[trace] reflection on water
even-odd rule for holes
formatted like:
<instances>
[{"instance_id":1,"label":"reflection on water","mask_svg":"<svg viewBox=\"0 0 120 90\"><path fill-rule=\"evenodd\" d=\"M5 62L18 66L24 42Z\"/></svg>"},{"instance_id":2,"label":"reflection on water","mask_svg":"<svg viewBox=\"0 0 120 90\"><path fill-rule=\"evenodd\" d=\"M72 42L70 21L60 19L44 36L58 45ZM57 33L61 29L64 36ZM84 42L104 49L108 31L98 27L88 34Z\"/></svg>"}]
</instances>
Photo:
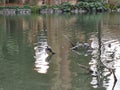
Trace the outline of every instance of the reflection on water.
<instances>
[{"instance_id":1,"label":"reflection on water","mask_svg":"<svg viewBox=\"0 0 120 90\"><path fill-rule=\"evenodd\" d=\"M48 63L46 60L48 56L47 52L46 51L47 45L48 47L46 36L44 35L44 31L41 32L43 32L42 35L39 35L38 38L39 41L35 44L38 44L34 47L35 53L35 60L36 58L35 63L35 70L39 73L47 73L47 69L49 68Z\"/></svg>"},{"instance_id":2,"label":"reflection on water","mask_svg":"<svg viewBox=\"0 0 120 90\"><path fill-rule=\"evenodd\" d=\"M47 71L49 67L49 62L51 58L54 53L53 53L51 48L49 48L47 41L47 34L46 36L47 31L46 30L42 30L38 36L37 37L37 42L36 42L34 47L35 53L35 57L34 55L35 61L35 66L34 70L35 70L39 73L47 73Z\"/></svg>"},{"instance_id":3,"label":"reflection on water","mask_svg":"<svg viewBox=\"0 0 120 90\"><path fill-rule=\"evenodd\" d=\"M105 88L106 86L107 90L119 90L120 86L119 88L118 85L115 84L119 81L119 77L117 77L117 74L120 73L119 69L120 69L119 65L117 64L120 64L120 42L117 40L109 40L104 42L103 43L103 47L101 51L102 51L101 58L102 63L104 64L105 68L107 71L102 74L105 74L109 72L109 75L108 73L106 78L109 80L106 82Z\"/></svg>"},{"instance_id":4,"label":"reflection on water","mask_svg":"<svg viewBox=\"0 0 120 90\"><path fill-rule=\"evenodd\" d=\"M91 46L93 49L92 54L91 52L92 58L91 56L91 61L89 62L90 68L92 71L91 76L92 74L92 79L90 83L91 83L94 88L98 88L99 82L99 77L97 76L99 72L98 71L98 66L99 52L99 47L97 35L92 35L90 39L92 40L91 45Z\"/></svg>"},{"instance_id":5,"label":"reflection on water","mask_svg":"<svg viewBox=\"0 0 120 90\"><path fill-rule=\"evenodd\" d=\"M119 14L86 14L74 15L66 14L64 15L55 15L33 16L5 16L7 17L0 16L0 69L1 67L0 74L0 89L5 90L119 90L120 80L120 76L119 72L120 66L120 35L119 31L120 27L120 20L117 19L120 18ZM52 51L54 50L56 54Z\"/></svg>"},{"instance_id":6,"label":"reflection on water","mask_svg":"<svg viewBox=\"0 0 120 90\"><path fill-rule=\"evenodd\" d=\"M119 83L119 79L120 79L118 75L119 72L120 74L119 68L120 70L120 43L119 39L116 39L119 37L114 36L110 36L107 32L107 34L103 31L102 35L100 37L93 35L91 36L92 42L91 47L93 48L92 57L90 62L89 63L91 70L93 71L92 76L93 76L92 79L91 83L94 88L98 88L102 83L102 86L106 88L106 90L119 90L120 88L118 84ZM111 31L108 32L111 34ZM93 44L95 45L92 46L92 44Z\"/></svg>"}]
</instances>

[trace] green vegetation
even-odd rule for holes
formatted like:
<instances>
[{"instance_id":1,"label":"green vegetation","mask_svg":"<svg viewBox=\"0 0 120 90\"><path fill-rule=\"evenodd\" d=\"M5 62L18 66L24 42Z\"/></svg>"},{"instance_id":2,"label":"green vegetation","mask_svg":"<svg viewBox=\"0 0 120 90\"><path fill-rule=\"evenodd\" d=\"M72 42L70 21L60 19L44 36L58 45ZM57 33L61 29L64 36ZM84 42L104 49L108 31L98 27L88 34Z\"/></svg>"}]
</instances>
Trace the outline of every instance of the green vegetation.
<instances>
[{"instance_id":1,"label":"green vegetation","mask_svg":"<svg viewBox=\"0 0 120 90\"><path fill-rule=\"evenodd\" d=\"M109 10L118 10L116 9L120 8L120 3L108 3L104 4L104 7Z\"/></svg>"},{"instance_id":2,"label":"green vegetation","mask_svg":"<svg viewBox=\"0 0 120 90\"><path fill-rule=\"evenodd\" d=\"M66 2L61 4L60 5L60 9L64 12L69 12L71 10L72 6L70 3Z\"/></svg>"},{"instance_id":3,"label":"green vegetation","mask_svg":"<svg viewBox=\"0 0 120 90\"><path fill-rule=\"evenodd\" d=\"M17 9L15 10L20 9L31 9L31 12L34 13L39 13L39 11L44 10L42 11L46 10L44 11L49 12L51 9L54 13L56 9L57 10L61 10L61 12L71 12L73 9L73 11L78 10L78 12L81 10L83 10L87 12L101 12L108 11L117 10L117 8L120 8L120 4L110 3L104 3L99 0L95 1L97 0L79 0L81 1L77 0L80 2L78 2L74 5L70 4L69 2L65 2L58 5L49 5L43 4L45 5L39 6L35 5L35 4L31 6L27 4L28 5L18 6L0 6L0 9L4 9L2 8L9 9Z\"/></svg>"},{"instance_id":4,"label":"green vegetation","mask_svg":"<svg viewBox=\"0 0 120 90\"><path fill-rule=\"evenodd\" d=\"M86 11L89 12L101 12L108 11L112 10L110 11L114 10L118 10L116 9L120 7L120 6L118 3L117 5L113 4L103 3L99 1L91 1L89 0L89 2L85 1L81 1L74 5L72 5L68 2L65 2L59 5L52 5L54 6L45 5L41 6L40 9L41 10L46 9L44 10L49 9L50 9L50 8L54 10L59 9L57 10L62 10L62 12L71 12L69 11L77 9L80 10L81 9Z\"/></svg>"},{"instance_id":5,"label":"green vegetation","mask_svg":"<svg viewBox=\"0 0 120 90\"><path fill-rule=\"evenodd\" d=\"M30 9L31 9L31 13L39 13L39 7L37 6L31 6Z\"/></svg>"},{"instance_id":6,"label":"green vegetation","mask_svg":"<svg viewBox=\"0 0 120 90\"><path fill-rule=\"evenodd\" d=\"M82 8L89 11L97 10L97 11L101 10L105 10L104 4L100 2L96 1L97 2L80 2L75 5L77 8Z\"/></svg>"},{"instance_id":7,"label":"green vegetation","mask_svg":"<svg viewBox=\"0 0 120 90\"><path fill-rule=\"evenodd\" d=\"M0 9L30 9L30 6L29 5L26 5L22 6L0 6Z\"/></svg>"},{"instance_id":8,"label":"green vegetation","mask_svg":"<svg viewBox=\"0 0 120 90\"><path fill-rule=\"evenodd\" d=\"M59 9L57 10L62 10L62 12L70 12L72 10L77 10L75 9L80 10L81 10L81 9L86 11L89 12L100 12L105 11L108 9L106 8L105 8L104 4L100 2L96 1L97 2L78 2L77 4L73 5L72 6L69 2L65 2L59 5L54 5L50 7L51 6L45 5L41 6L40 9L41 10L45 9L49 9L50 8L54 10Z\"/></svg>"}]
</instances>

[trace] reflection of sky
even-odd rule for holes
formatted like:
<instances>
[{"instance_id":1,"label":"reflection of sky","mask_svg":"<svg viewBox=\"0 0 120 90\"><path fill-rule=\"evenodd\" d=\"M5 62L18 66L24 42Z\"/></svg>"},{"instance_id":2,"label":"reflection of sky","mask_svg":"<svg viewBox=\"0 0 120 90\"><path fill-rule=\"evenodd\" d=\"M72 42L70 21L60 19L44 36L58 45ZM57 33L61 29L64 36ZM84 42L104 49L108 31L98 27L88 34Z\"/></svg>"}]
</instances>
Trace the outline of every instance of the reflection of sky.
<instances>
[{"instance_id":1,"label":"reflection of sky","mask_svg":"<svg viewBox=\"0 0 120 90\"><path fill-rule=\"evenodd\" d=\"M120 58L120 44L118 40L109 40L105 42L103 42L105 48L103 49L105 49L103 53L100 55L104 57L103 60L103 64L105 62L104 66L106 63L107 65L106 64L107 68L113 69L114 67L115 71L115 74L117 78L117 83L115 83L115 80L113 74L112 74L108 77L106 78L109 78L108 87L105 88L108 90L112 90L113 87L113 90L120 90L120 86L118 86L118 83L120 83L119 79L120 77L119 73L120 75L120 69L119 71L120 67L120 60L119 62ZM113 54L113 56L111 59L110 55ZM109 44L111 44L111 47L108 47ZM108 63L106 62L109 61Z\"/></svg>"},{"instance_id":2,"label":"reflection of sky","mask_svg":"<svg viewBox=\"0 0 120 90\"><path fill-rule=\"evenodd\" d=\"M92 54L91 52L92 56L90 63L89 61L90 68L92 72L91 76L92 74L92 79L90 83L91 84L93 88L98 88L98 82L99 84L97 75L98 67L97 69L98 61L97 63L98 57L98 46L99 48L98 43L98 39L94 36L96 35L92 35L90 40L92 40L91 45L91 46L93 49Z\"/></svg>"},{"instance_id":3,"label":"reflection of sky","mask_svg":"<svg viewBox=\"0 0 120 90\"><path fill-rule=\"evenodd\" d=\"M39 73L47 73L48 68L49 68L48 64L49 64L46 60L48 56L47 51L46 53L47 42L41 42L36 46L34 47L35 53L35 57L34 55L35 59L35 69L33 70L35 70Z\"/></svg>"},{"instance_id":4,"label":"reflection of sky","mask_svg":"<svg viewBox=\"0 0 120 90\"><path fill-rule=\"evenodd\" d=\"M103 83L103 87L107 88L105 89L108 90L120 90L120 69L119 71L120 67L120 42L117 40L110 40L102 42L102 45L100 51L101 49L101 54L99 53L98 49L99 51L99 46L97 37L94 34L91 39L92 41L91 46L93 49L91 61L89 63L91 70L93 71L92 76L93 76L91 82L91 86L92 84L93 88L97 88L97 83L98 85L101 81ZM101 69L100 71L98 67L99 65L98 60L99 62L99 57L98 55L100 54L100 60L102 62L103 66L104 66L102 72ZM113 70L111 69L115 68L115 74L117 78L117 83L115 83L115 79L114 78L113 73L111 73L109 69ZM111 44L111 47L109 47L109 44ZM102 75L99 75L99 73L102 73ZM96 71L97 73L97 74L95 73ZM113 58L112 56L113 54Z\"/></svg>"},{"instance_id":5,"label":"reflection of sky","mask_svg":"<svg viewBox=\"0 0 120 90\"><path fill-rule=\"evenodd\" d=\"M118 62L117 60L115 64L116 70L116 76L118 81L117 82L114 90L120 90L120 58Z\"/></svg>"}]
</instances>

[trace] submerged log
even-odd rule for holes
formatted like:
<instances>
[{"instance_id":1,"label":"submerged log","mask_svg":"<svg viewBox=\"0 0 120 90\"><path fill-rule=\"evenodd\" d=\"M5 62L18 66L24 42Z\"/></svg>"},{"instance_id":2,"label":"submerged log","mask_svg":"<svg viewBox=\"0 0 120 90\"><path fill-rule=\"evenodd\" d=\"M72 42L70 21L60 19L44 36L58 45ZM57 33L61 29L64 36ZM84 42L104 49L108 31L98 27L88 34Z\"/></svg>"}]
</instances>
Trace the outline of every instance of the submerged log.
<instances>
[{"instance_id":1,"label":"submerged log","mask_svg":"<svg viewBox=\"0 0 120 90\"><path fill-rule=\"evenodd\" d=\"M78 64L80 67L81 68L88 71L90 73L94 72L87 66L80 64Z\"/></svg>"}]
</instances>

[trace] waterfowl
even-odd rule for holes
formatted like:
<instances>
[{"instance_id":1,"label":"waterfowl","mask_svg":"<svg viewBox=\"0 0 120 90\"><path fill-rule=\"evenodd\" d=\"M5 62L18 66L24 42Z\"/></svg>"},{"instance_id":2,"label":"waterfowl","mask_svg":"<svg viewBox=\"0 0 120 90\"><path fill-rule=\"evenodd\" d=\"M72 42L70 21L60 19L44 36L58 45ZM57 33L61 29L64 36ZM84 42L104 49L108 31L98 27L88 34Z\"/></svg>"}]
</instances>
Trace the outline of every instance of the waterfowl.
<instances>
[{"instance_id":1,"label":"waterfowl","mask_svg":"<svg viewBox=\"0 0 120 90\"><path fill-rule=\"evenodd\" d=\"M47 45L46 51L51 53L54 54L56 53L54 52L53 52L52 48L48 46Z\"/></svg>"}]
</instances>

